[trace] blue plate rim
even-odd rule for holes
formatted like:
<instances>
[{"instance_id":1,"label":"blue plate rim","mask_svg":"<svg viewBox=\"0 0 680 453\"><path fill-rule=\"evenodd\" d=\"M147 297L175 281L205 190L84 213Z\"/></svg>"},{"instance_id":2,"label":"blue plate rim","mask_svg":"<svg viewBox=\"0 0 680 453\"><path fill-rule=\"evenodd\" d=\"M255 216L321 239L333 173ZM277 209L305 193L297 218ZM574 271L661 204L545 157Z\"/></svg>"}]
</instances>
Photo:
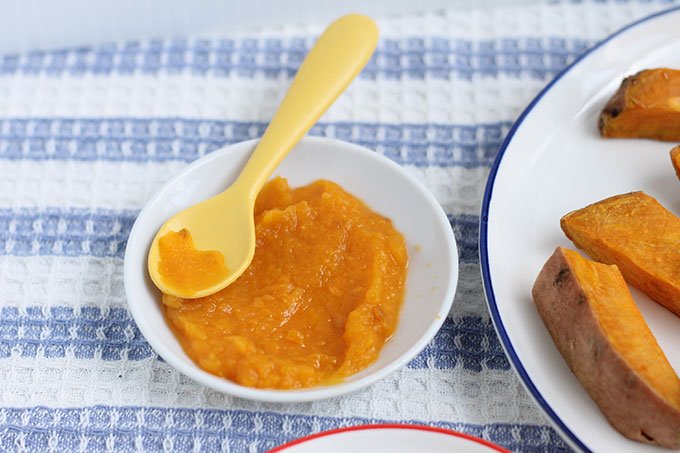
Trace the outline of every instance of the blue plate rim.
<instances>
[{"instance_id":1,"label":"blue plate rim","mask_svg":"<svg viewBox=\"0 0 680 453\"><path fill-rule=\"evenodd\" d=\"M509 131L501 145L489 173L482 201L479 231L479 250L482 280L487 303L493 323L502 345L516 372L529 392L552 422L567 439L583 451L587 452L591 451L563 422L537 389L521 362L508 336L499 314L489 270L489 261L487 237L488 229L488 214L496 177L502 159L515 134L531 111L536 107L546 93L565 75L596 50L620 35L636 27L653 19L669 14L680 11L680 6L675 6L649 15L628 24L599 42L579 56L570 64L558 73L539 93L522 112Z\"/></svg>"}]
</instances>

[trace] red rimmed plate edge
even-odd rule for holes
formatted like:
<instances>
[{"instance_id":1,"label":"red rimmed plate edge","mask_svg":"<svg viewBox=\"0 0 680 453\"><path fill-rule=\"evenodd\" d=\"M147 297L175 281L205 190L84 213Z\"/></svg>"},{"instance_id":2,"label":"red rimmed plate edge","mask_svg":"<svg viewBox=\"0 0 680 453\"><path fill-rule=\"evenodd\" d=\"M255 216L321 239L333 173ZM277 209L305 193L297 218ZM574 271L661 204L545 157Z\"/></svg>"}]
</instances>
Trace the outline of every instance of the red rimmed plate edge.
<instances>
[{"instance_id":1,"label":"red rimmed plate edge","mask_svg":"<svg viewBox=\"0 0 680 453\"><path fill-rule=\"evenodd\" d=\"M390 423L392 424L383 424L359 425L334 429L313 434L293 440L272 449L267 453L274 453L284 451L291 447L316 439L346 432L368 430L392 429L413 430L433 432L457 437L480 444L502 453L510 453L510 451L490 442L465 433L460 432L444 428L434 427L423 425Z\"/></svg>"}]
</instances>

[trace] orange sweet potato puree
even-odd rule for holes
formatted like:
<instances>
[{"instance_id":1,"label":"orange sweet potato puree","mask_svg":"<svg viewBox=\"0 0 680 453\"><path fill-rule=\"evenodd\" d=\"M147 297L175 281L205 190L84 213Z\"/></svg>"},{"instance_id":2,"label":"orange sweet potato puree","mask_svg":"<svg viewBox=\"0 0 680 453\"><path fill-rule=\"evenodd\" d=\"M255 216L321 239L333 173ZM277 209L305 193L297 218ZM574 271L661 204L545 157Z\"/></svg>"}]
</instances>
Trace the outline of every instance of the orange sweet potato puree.
<instances>
[{"instance_id":1,"label":"orange sweet potato puree","mask_svg":"<svg viewBox=\"0 0 680 453\"><path fill-rule=\"evenodd\" d=\"M334 383L363 369L375 361L382 347L395 330L403 297L408 258L403 236L394 229L390 220L372 212L367 206L334 183L323 180L292 190L285 179L278 178L269 182L260 192L255 206L256 248L254 259L243 275L228 287L211 296L189 301L163 294L166 317L187 354L204 370L246 386L262 388L291 389Z\"/></svg>"},{"instance_id":2,"label":"orange sweet potato puree","mask_svg":"<svg viewBox=\"0 0 680 453\"><path fill-rule=\"evenodd\" d=\"M221 252L212 250L210 251L196 250L190 233L187 229L183 229L178 232L171 231L160 238L158 243L160 260L159 267L159 273L169 287L181 290L185 292L195 292L204 288L208 288L222 281L229 274L224 262L224 257Z\"/></svg>"}]
</instances>

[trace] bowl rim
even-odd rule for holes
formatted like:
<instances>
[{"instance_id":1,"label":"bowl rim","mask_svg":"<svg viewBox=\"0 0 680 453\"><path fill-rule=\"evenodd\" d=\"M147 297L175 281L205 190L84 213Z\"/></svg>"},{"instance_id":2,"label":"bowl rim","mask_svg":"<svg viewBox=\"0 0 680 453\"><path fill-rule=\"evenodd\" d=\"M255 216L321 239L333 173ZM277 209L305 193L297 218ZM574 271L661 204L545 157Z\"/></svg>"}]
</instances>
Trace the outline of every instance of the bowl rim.
<instances>
[{"instance_id":1,"label":"bowl rim","mask_svg":"<svg viewBox=\"0 0 680 453\"><path fill-rule=\"evenodd\" d=\"M230 144L211 152L193 162L167 181L164 185L147 200L138 215L128 237L125 253L123 276L127 306L137 326L147 342L160 357L180 373L201 384L220 392L237 397L261 402L290 403L306 402L336 397L357 391L380 380L401 368L418 355L432 339L442 326L447 316L436 316L426 331L402 354L381 368L353 381L344 381L336 384L291 390L263 389L244 386L204 371L194 363L189 367L156 337L155 330L145 322L142 304L131 303L135 298L134 291L131 287L131 282L139 268L128 260L129 251L141 246L146 249L147 244L140 244L138 239L139 219L164 196L168 190L196 168L206 165L220 158L225 154L244 148L253 147L261 138L256 138L245 141ZM447 239L445 246L451 270L446 290L441 300L439 312L448 313L452 306L459 278L459 260L456 240L446 214L432 193L414 176L409 173L400 165L386 157L365 147L341 140L324 137L305 137L299 142L322 146L337 146L364 156L377 162L388 170L407 180L423 197L433 212L433 219L451 233L445 235Z\"/></svg>"}]
</instances>

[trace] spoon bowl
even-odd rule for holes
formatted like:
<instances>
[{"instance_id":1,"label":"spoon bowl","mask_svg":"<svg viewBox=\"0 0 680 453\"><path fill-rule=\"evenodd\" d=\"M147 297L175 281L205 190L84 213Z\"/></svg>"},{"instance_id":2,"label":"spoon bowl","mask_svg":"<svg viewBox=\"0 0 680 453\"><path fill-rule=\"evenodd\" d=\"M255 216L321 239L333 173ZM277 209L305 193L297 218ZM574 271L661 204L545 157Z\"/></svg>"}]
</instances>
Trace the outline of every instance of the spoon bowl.
<instances>
[{"instance_id":1,"label":"spoon bowl","mask_svg":"<svg viewBox=\"0 0 680 453\"><path fill-rule=\"evenodd\" d=\"M250 264L255 253L254 199L243 195L238 186L233 185L222 193L190 207L176 214L163 224L154 238L148 256L149 273L156 286L160 288L167 286L158 272L151 272L151 269L157 270L160 261L158 240L171 231L186 229L191 232L196 250L218 250L222 252L228 272L226 278L211 286L189 293L179 293L173 286L166 292L180 297L195 298L207 296L217 292L230 284L240 276Z\"/></svg>"}]
</instances>

